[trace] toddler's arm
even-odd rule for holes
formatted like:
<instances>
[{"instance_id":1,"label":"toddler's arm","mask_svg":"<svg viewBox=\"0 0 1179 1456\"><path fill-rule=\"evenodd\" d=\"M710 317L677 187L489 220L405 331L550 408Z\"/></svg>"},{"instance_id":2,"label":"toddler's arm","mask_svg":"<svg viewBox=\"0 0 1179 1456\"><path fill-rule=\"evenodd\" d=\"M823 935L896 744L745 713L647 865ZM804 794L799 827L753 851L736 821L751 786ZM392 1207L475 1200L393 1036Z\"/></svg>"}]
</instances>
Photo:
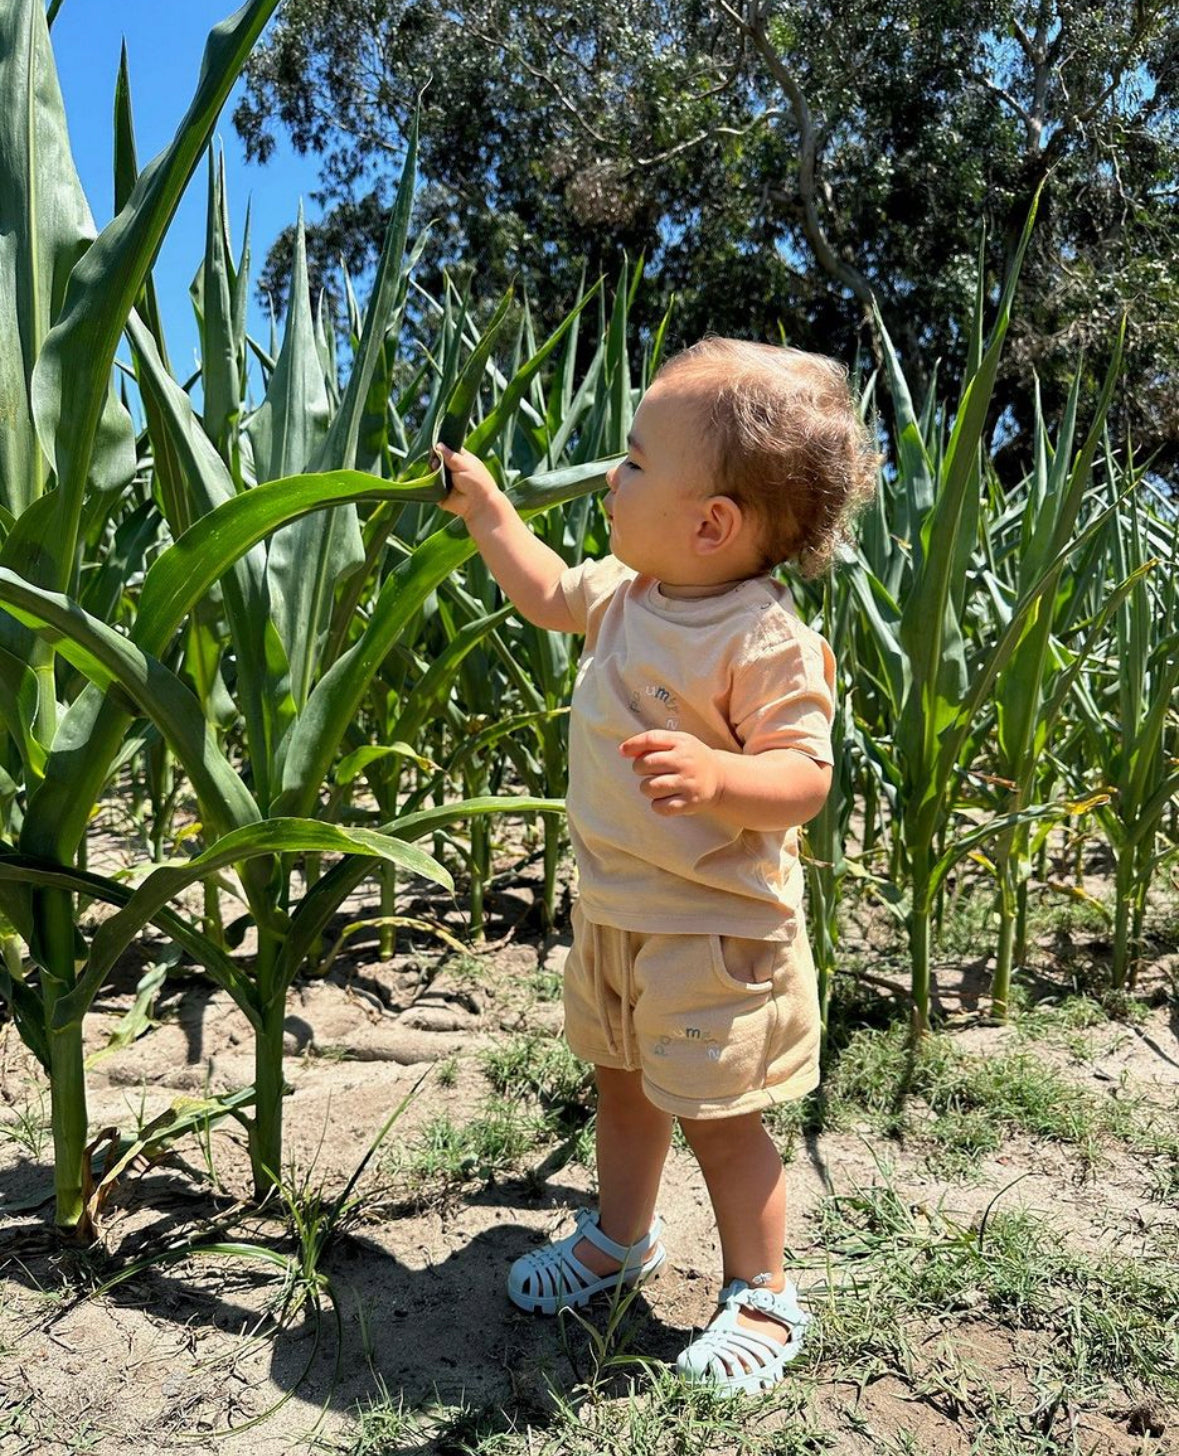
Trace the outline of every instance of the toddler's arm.
<instances>
[{"instance_id":1,"label":"toddler's arm","mask_svg":"<svg viewBox=\"0 0 1179 1456\"><path fill-rule=\"evenodd\" d=\"M480 459L466 450L454 451L440 442L435 446L450 475L452 487L440 508L462 518L494 578L522 616L536 626L555 631L574 632L578 627L558 585L566 563L528 528Z\"/></svg>"},{"instance_id":2,"label":"toddler's arm","mask_svg":"<svg viewBox=\"0 0 1179 1456\"><path fill-rule=\"evenodd\" d=\"M711 748L691 734L668 730L649 730L624 741L620 751L632 760L642 794L651 800L652 811L665 816L696 813L707 807L740 828L761 831L778 831L806 823L820 811L830 789L832 768L795 749L772 749L748 755Z\"/></svg>"}]
</instances>

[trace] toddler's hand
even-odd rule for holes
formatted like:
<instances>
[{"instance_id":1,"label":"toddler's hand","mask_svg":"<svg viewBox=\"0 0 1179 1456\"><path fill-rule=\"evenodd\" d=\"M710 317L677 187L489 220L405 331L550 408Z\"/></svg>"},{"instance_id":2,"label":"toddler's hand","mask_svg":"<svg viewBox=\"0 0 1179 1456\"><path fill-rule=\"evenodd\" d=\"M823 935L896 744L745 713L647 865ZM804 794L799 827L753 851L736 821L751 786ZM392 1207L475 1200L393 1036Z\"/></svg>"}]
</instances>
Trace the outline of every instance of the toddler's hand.
<instances>
[{"instance_id":1,"label":"toddler's hand","mask_svg":"<svg viewBox=\"0 0 1179 1456\"><path fill-rule=\"evenodd\" d=\"M691 734L668 730L648 730L621 743L621 753L632 759L635 772L641 776L640 792L650 799L653 812L667 816L695 813L716 803L723 789L723 778L717 752Z\"/></svg>"},{"instance_id":2,"label":"toddler's hand","mask_svg":"<svg viewBox=\"0 0 1179 1456\"><path fill-rule=\"evenodd\" d=\"M439 441L435 447L435 459L441 459L449 473L451 488L439 504L443 510L456 515L468 522L490 501L500 494L499 487L485 464L475 455L463 449L453 450Z\"/></svg>"}]
</instances>

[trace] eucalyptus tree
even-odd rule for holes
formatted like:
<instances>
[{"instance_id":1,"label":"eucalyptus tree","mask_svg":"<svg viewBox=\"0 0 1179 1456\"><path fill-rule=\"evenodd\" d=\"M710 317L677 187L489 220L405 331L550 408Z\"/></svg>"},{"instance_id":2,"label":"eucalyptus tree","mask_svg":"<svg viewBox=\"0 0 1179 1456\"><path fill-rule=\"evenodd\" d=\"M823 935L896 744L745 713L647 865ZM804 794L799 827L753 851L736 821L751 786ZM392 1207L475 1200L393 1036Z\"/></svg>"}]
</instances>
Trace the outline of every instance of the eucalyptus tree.
<instances>
[{"instance_id":1,"label":"eucalyptus tree","mask_svg":"<svg viewBox=\"0 0 1179 1456\"><path fill-rule=\"evenodd\" d=\"M424 262L469 267L493 289L520 272L551 326L575 294L580 264L612 275L624 254L647 257L647 281L634 321L652 330L674 294L673 345L708 330L776 339L780 323L791 342L853 359L877 307L919 396L939 358L945 388L960 388L979 234L986 232L988 283L1002 284L1033 194L1043 186L1040 225L1027 257L992 408L1013 424L1002 475L1018 480L1034 449L1033 374L1039 376L1049 417L1063 411L1082 342L1093 358L1112 345L1121 314L1128 309L1127 367L1141 385L1113 401L1111 419L1167 472L1179 461L1176 197L1179 8L1174 1L924 0L915 5L769 0L641 0L627 7L471 0L435 11L400 0L292 0L251 60L235 120L252 156L266 158L280 130L322 158L324 218L311 235L311 256L326 270L342 250L356 270L379 249L382 209L396 175L421 76L433 75L425 96L422 215L438 219ZM288 271L294 233L270 255L272 283ZM1100 393L1101 377L1083 373L1080 406L1087 411Z\"/></svg>"}]
</instances>

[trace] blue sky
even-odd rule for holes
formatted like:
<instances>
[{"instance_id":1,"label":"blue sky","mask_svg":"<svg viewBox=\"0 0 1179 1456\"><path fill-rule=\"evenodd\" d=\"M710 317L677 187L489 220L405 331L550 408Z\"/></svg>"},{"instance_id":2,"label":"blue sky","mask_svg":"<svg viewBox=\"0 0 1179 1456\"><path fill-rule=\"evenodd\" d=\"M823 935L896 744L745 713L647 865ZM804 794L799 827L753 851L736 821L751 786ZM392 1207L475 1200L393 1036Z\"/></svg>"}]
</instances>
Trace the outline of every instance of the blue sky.
<instances>
[{"instance_id":1,"label":"blue sky","mask_svg":"<svg viewBox=\"0 0 1179 1456\"><path fill-rule=\"evenodd\" d=\"M75 162L99 230L111 219L113 208L113 101L121 44L126 39L138 160L141 168L170 141L195 89L208 30L235 11L234 0L64 0L51 31ZM296 157L280 134L275 156L266 165L248 164L231 120L240 84L227 103L214 134L224 146L235 257L240 252L247 199L251 199L252 278L256 281L268 247L283 227L294 220L302 196L309 221L318 215L307 196L316 184L315 159ZM193 372L198 336L187 290L203 254L207 176L204 163L196 171L164 242L154 272L173 369L182 378ZM266 346L269 328L268 315L254 300L251 287L251 332Z\"/></svg>"}]
</instances>

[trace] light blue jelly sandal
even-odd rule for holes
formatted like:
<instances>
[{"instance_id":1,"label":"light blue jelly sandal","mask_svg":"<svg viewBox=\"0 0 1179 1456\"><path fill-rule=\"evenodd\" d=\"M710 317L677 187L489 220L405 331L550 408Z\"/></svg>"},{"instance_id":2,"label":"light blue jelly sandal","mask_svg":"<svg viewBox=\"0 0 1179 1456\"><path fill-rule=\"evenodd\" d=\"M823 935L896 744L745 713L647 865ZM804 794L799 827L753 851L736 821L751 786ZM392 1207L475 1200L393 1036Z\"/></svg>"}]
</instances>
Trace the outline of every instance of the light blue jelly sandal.
<instances>
[{"instance_id":1,"label":"light blue jelly sandal","mask_svg":"<svg viewBox=\"0 0 1179 1456\"><path fill-rule=\"evenodd\" d=\"M631 1288L653 1276L666 1260L665 1252L659 1242L663 1223L657 1216L645 1237L630 1247L614 1242L600 1231L597 1211L582 1209L577 1215L577 1226L574 1233L562 1240L550 1243L519 1258L511 1266L508 1278L508 1292L513 1303L527 1312L551 1315L563 1308L581 1309L600 1293L614 1290L621 1284ZM574 1257L573 1250L583 1238L621 1264L618 1270L606 1276L599 1276Z\"/></svg>"},{"instance_id":2,"label":"light blue jelly sandal","mask_svg":"<svg viewBox=\"0 0 1179 1456\"><path fill-rule=\"evenodd\" d=\"M736 1279L721 1290L720 1311L706 1330L683 1351L677 1359L677 1371L686 1379L709 1383L722 1394L751 1393L769 1389L781 1379L786 1366L800 1350L804 1328L812 1317L800 1309L796 1287L788 1280L781 1293ZM743 1307L771 1317L785 1328L789 1337L784 1345L771 1336L739 1325L737 1316Z\"/></svg>"}]
</instances>

